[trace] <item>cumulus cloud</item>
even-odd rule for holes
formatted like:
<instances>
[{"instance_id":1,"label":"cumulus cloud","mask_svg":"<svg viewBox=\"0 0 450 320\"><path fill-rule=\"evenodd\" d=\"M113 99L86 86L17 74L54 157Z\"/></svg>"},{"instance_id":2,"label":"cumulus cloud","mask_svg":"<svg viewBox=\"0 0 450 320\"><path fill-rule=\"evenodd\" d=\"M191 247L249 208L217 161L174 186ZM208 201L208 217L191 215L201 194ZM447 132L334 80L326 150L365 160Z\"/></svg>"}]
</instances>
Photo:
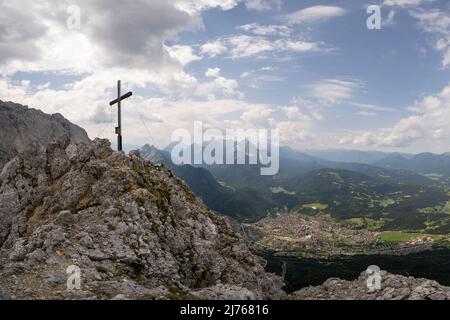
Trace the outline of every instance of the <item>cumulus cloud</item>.
<instances>
[{"instance_id":1,"label":"cumulus cloud","mask_svg":"<svg viewBox=\"0 0 450 320\"><path fill-rule=\"evenodd\" d=\"M251 23L253 24L249 24L243 25L238 27L239 30L241 30L252 33L256 35L262 36L273 35L278 35L287 37L288 36L292 33L292 29L290 27L282 25L260 25L256 23Z\"/></svg>"},{"instance_id":2,"label":"cumulus cloud","mask_svg":"<svg viewBox=\"0 0 450 320\"><path fill-rule=\"evenodd\" d=\"M201 96L207 96L211 100L217 99L217 95L227 97L231 97L242 98L243 94L238 90L239 84L235 79L228 79L220 75L221 69L219 68L209 68L205 73L206 77L215 79L211 82L201 83L193 94Z\"/></svg>"},{"instance_id":3,"label":"cumulus cloud","mask_svg":"<svg viewBox=\"0 0 450 320\"><path fill-rule=\"evenodd\" d=\"M200 46L201 53L210 57L215 57L224 53L227 51L227 47L219 40L211 42L209 42L204 44Z\"/></svg>"},{"instance_id":4,"label":"cumulus cloud","mask_svg":"<svg viewBox=\"0 0 450 320\"><path fill-rule=\"evenodd\" d=\"M107 93L112 92L115 82L111 80L121 78L128 86L136 88L150 88L172 97L180 98L196 90L199 82L196 78L184 71L184 66L200 58L191 47L183 45L166 46L164 42L174 39L180 31L193 29L198 19L176 8L173 0L139 0L128 3L118 1L112 5L111 1L101 0L94 1L82 0L77 2L81 10L81 30L69 30L66 24L68 16L67 9L71 1L63 0L56 3L44 0L40 1L25 0L21 1L0 0L2 8L0 23L0 73L6 80L19 71L24 73L39 72L78 75L78 80L69 84L62 90L41 90L52 98L47 103L59 112L60 106L68 105L66 97L72 98L80 106L84 105L92 110L80 110L80 107L67 110L73 121L79 120L91 112ZM2 97L9 97L11 90L0 91ZM34 106L42 101L37 100L29 103ZM40 95L32 95L37 99Z\"/></svg>"},{"instance_id":5,"label":"cumulus cloud","mask_svg":"<svg viewBox=\"0 0 450 320\"><path fill-rule=\"evenodd\" d=\"M247 123L253 127L264 128L272 127L275 122L275 120L271 117L275 110L269 107L261 107L259 108L254 108L251 110L247 111L242 114L240 118Z\"/></svg>"},{"instance_id":6,"label":"cumulus cloud","mask_svg":"<svg viewBox=\"0 0 450 320\"><path fill-rule=\"evenodd\" d=\"M179 0L175 2L175 6L179 9L189 13L191 15L195 15L205 10L213 8L220 8L223 10L230 10L237 6L240 3L245 1L245 5L247 9L253 11L262 12L280 8L282 4L282 0Z\"/></svg>"},{"instance_id":7,"label":"cumulus cloud","mask_svg":"<svg viewBox=\"0 0 450 320\"><path fill-rule=\"evenodd\" d=\"M220 39L221 46L228 49L223 51L226 52L228 57L234 59L248 58L249 57L256 56L259 58L265 58L267 54L273 54L295 52L295 53L318 52L325 50L320 43L303 41L298 41L286 39L282 39L272 40L265 37L257 36L239 35L235 35Z\"/></svg>"},{"instance_id":8,"label":"cumulus cloud","mask_svg":"<svg viewBox=\"0 0 450 320\"><path fill-rule=\"evenodd\" d=\"M220 8L223 10L228 10L232 9L237 6L240 0L179 0L175 2L175 7L180 10L184 11L192 15L196 15L200 13L205 10L213 8Z\"/></svg>"},{"instance_id":9,"label":"cumulus cloud","mask_svg":"<svg viewBox=\"0 0 450 320\"><path fill-rule=\"evenodd\" d=\"M183 65L183 66L195 61L200 60L201 60L201 57L195 54L192 47L185 45L174 45L172 46L165 46L166 49L171 57L176 60L181 64Z\"/></svg>"},{"instance_id":10,"label":"cumulus cloud","mask_svg":"<svg viewBox=\"0 0 450 320\"><path fill-rule=\"evenodd\" d=\"M81 0L77 2L81 10L81 30L69 30L66 24L68 16L67 9L73 1L65 0L55 2L47 0L37 1L26 0L22 1L0 0L2 9L0 13L0 76L1 81L0 94L3 99L8 99L38 107L49 113L60 112L75 122L85 124L89 122L100 123L105 120L105 113L98 107L104 105L114 92L115 80L121 78L127 89L150 89L171 99L185 99L189 97L205 98L227 96L240 96L237 80L221 78L201 82L184 70L184 66L202 58L190 45L165 45L166 42L175 40L179 32L196 28L199 24L198 11L194 15L175 6L184 3L189 7L191 1L157 0L137 0L132 2L99 0L95 1ZM26 87L12 82L13 75L19 71L24 73L39 72L76 76L76 80L58 89L47 86ZM203 9L217 6L224 9L230 8L236 4L232 0L228 3L221 1L196 1L197 8Z\"/></svg>"},{"instance_id":11,"label":"cumulus cloud","mask_svg":"<svg viewBox=\"0 0 450 320\"><path fill-rule=\"evenodd\" d=\"M434 1L435 0L385 0L382 5L389 6L408 7L413 7L420 6L420 5Z\"/></svg>"},{"instance_id":12,"label":"cumulus cloud","mask_svg":"<svg viewBox=\"0 0 450 320\"><path fill-rule=\"evenodd\" d=\"M291 106L281 107L281 111L285 114L288 120L295 121L311 121L311 118L307 115L301 112L299 107L294 105Z\"/></svg>"},{"instance_id":13,"label":"cumulus cloud","mask_svg":"<svg viewBox=\"0 0 450 320\"><path fill-rule=\"evenodd\" d=\"M94 1L80 0L76 3L81 8L81 30L68 30L67 25L68 14L66 9L73 3L68 0L55 2L46 0L38 1L25 0L19 1L1 0L2 12L0 27L1 31L0 46L2 53L0 63L0 71L4 74L19 71L69 71L73 73L95 72L101 67L119 67L147 69L162 68L173 65L174 61L163 44L166 40L173 39L180 31L195 28L197 20L189 16L189 14L174 7L174 2L170 0L139 0L130 2L116 1L113 5L111 1L101 0Z\"/></svg>"},{"instance_id":14,"label":"cumulus cloud","mask_svg":"<svg viewBox=\"0 0 450 320\"><path fill-rule=\"evenodd\" d=\"M295 54L323 52L328 50L323 43L294 36L295 24L306 24L344 15L344 8L329 6L317 6L301 10L282 17L291 25L254 23L242 25L237 30L240 34L225 35L203 44L182 44L179 38L183 31L202 30L202 11L212 8L228 11L239 4L259 13L278 8L279 0L139 0L131 2L104 0L77 0L82 12L81 30L67 30L67 8L73 1L0 0L0 97L39 108L48 113L58 112L87 129L92 138L107 128L103 137L112 137L116 110L108 106L108 102L115 94L115 79L122 79L125 90L133 90L136 94L124 104L124 127L129 128L125 138L129 144L152 142L163 147L174 128L191 128L193 120L200 120L213 127L240 128L262 126L280 129L283 142L291 144L311 142L318 124L325 115L327 105L345 101L359 109L358 116L369 116L379 112L392 112L392 108L354 102L354 96L364 86L356 80L325 79L308 86L311 100L295 99L287 107L244 102L240 85L258 86L265 81L283 81L272 66L260 68L254 65L241 75L241 80L233 79L234 68L229 69L219 61L213 60L224 69L203 67L200 73L189 73L193 63L208 58L249 59L285 58ZM449 135L448 91L439 93L425 98L408 108L414 114L401 120L394 127L349 135L341 139L351 144L381 146L407 146L426 139L446 139ZM410 1L392 1L392 6L405 7L419 22L423 30L435 36L434 48L443 54L443 65L450 65L449 18L445 11L434 10L422 11ZM33 81L15 81L18 70L26 74L37 72L65 77L70 75L69 82L37 84ZM151 94L152 98L141 96L141 92ZM151 131L143 123L151 124Z\"/></svg>"},{"instance_id":15,"label":"cumulus cloud","mask_svg":"<svg viewBox=\"0 0 450 320\"><path fill-rule=\"evenodd\" d=\"M307 140L314 138L314 134L307 130L312 126L306 122L302 121L282 121L277 124L277 128L280 130L280 137L281 143L292 146L298 145Z\"/></svg>"},{"instance_id":16,"label":"cumulus cloud","mask_svg":"<svg viewBox=\"0 0 450 320\"><path fill-rule=\"evenodd\" d=\"M230 47L230 58L241 58L248 57L266 52L273 51L275 48L272 42L262 37L254 37L243 35L236 36L230 37L225 40Z\"/></svg>"},{"instance_id":17,"label":"cumulus cloud","mask_svg":"<svg viewBox=\"0 0 450 320\"><path fill-rule=\"evenodd\" d=\"M231 47L230 52L230 57L235 58L239 58L248 57L266 52L273 51L275 49L272 42L264 38L260 37L251 37L249 36L242 35L238 36L234 36L226 39L227 44Z\"/></svg>"},{"instance_id":18,"label":"cumulus cloud","mask_svg":"<svg viewBox=\"0 0 450 320\"><path fill-rule=\"evenodd\" d=\"M79 4L85 13L86 19L82 29L87 29L85 31L101 49L103 54L108 58L107 62L114 66L118 65L130 67L132 65L149 68L166 63L168 56L163 44L167 40L175 37L179 32L188 28L191 19L188 14L175 8L172 1L160 0L141 0L129 2L117 1L113 4L108 0L101 0L93 1L85 0Z\"/></svg>"},{"instance_id":19,"label":"cumulus cloud","mask_svg":"<svg viewBox=\"0 0 450 320\"><path fill-rule=\"evenodd\" d=\"M200 46L200 50L203 55L212 58L219 56L225 56L232 59L237 59L253 57L260 59L271 57L275 57L280 58L280 54L284 54L288 55L294 53L319 52L327 52L332 50L332 48L328 48L324 43L307 40L293 36L293 29L285 25L262 25L258 23L249 23L236 28L244 33L224 36L205 43Z\"/></svg>"},{"instance_id":20,"label":"cumulus cloud","mask_svg":"<svg viewBox=\"0 0 450 320\"><path fill-rule=\"evenodd\" d=\"M273 10L278 10L281 8L282 2L281 0L247 0L245 4L248 10L252 10L260 12L268 11Z\"/></svg>"},{"instance_id":21,"label":"cumulus cloud","mask_svg":"<svg viewBox=\"0 0 450 320\"><path fill-rule=\"evenodd\" d=\"M220 76L220 68L210 68L206 71L205 76L208 77L212 77L216 78Z\"/></svg>"},{"instance_id":22,"label":"cumulus cloud","mask_svg":"<svg viewBox=\"0 0 450 320\"><path fill-rule=\"evenodd\" d=\"M152 143L161 147L167 145L172 131L178 128L192 129L193 121L202 121L206 124L218 128L223 128L225 120L238 119L235 123L227 123L227 127L236 128L253 127L247 122L250 118L241 119L241 115L254 109L269 108L269 106L249 103L239 100L226 98L224 91L229 90L232 95L236 89L236 84L233 80L220 77L211 82L203 83L196 87L197 91L206 90L202 93L194 92L188 97L177 99L165 98L146 98L136 95L124 103L123 120L125 143L141 144ZM104 93L95 88L95 80L84 80L65 89L51 89L39 90L28 82L14 82L0 77L0 91L2 100L11 100L37 108L51 114L56 113L61 113L70 120L84 127L91 137L114 138L114 128L116 124L116 109L109 107L108 103L114 95L112 91ZM211 92L216 92L216 99L208 100L194 100L196 94L207 94ZM85 90L89 86L92 90Z\"/></svg>"},{"instance_id":23,"label":"cumulus cloud","mask_svg":"<svg viewBox=\"0 0 450 320\"><path fill-rule=\"evenodd\" d=\"M250 128L254 127L259 128L265 128L278 129L280 133L280 139L282 143L292 146L298 146L315 137L315 136L311 131L317 123L315 119L311 118L306 111L304 113L298 105L293 104L289 106L281 106L275 107L267 105L254 105L248 110L242 113L240 120L242 124L245 124L245 127Z\"/></svg>"},{"instance_id":24,"label":"cumulus cloud","mask_svg":"<svg viewBox=\"0 0 450 320\"><path fill-rule=\"evenodd\" d=\"M448 148L450 133L450 128L448 124L450 120L450 84L440 92L436 94L428 96L417 102L408 109L417 114L400 119L393 127L368 132L352 134L342 139L342 143L349 143L362 146L374 145L380 147L409 147L416 143L420 142L431 145L440 140L445 140Z\"/></svg>"},{"instance_id":25,"label":"cumulus cloud","mask_svg":"<svg viewBox=\"0 0 450 320\"><path fill-rule=\"evenodd\" d=\"M320 111L313 102L298 97L292 99L290 104L286 106L278 106L272 116L276 115L276 120L273 125L275 128L279 129L280 133L281 143L295 147L304 147L307 145L312 146L318 142L315 138L317 137L314 131L318 126L322 118Z\"/></svg>"}]
</instances>

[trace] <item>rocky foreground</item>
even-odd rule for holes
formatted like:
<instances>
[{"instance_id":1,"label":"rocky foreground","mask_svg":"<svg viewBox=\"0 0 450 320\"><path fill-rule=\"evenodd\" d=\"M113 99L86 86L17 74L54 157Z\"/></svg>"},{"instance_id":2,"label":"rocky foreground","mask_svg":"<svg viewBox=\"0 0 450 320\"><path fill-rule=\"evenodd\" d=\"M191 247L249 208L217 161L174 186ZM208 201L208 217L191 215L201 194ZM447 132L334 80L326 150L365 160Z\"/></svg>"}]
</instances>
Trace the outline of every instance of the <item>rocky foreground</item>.
<instances>
[{"instance_id":1,"label":"rocky foreground","mask_svg":"<svg viewBox=\"0 0 450 320\"><path fill-rule=\"evenodd\" d=\"M44 147L34 147L18 155L5 166L0 175L0 296L21 299L183 299L191 298L210 299L279 299L282 295L282 279L267 273L250 252L243 240L233 232L226 221L210 212L179 179L164 167L151 164L134 154L129 157L119 152L112 152L108 140L96 140L91 143L72 143L68 138ZM81 269L81 290L67 291L67 267L74 265Z\"/></svg>"},{"instance_id":2,"label":"rocky foreground","mask_svg":"<svg viewBox=\"0 0 450 320\"><path fill-rule=\"evenodd\" d=\"M450 299L450 288L441 286L435 281L392 275L382 272L381 290L368 294L365 272L355 282L329 278L322 286L305 288L288 296L282 291L282 278L265 272L258 259L252 255L242 238L232 231L227 221L215 215L198 200L185 184L164 167L143 160L135 153L128 156L111 150L108 140L96 140L90 143L72 143L66 138L45 147L36 145L29 150L21 153L5 165L0 175L0 299L284 299ZM81 290L67 290L67 271L70 266L80 267Z\"/></svg>"},{"instance_id":3,"label":"rocky foreground","mask_svg":"<svg viewBox=\"0 0 450 320\"><path fill-rule=\"evenodd\" d=\"M368 274L364 271L357 280L351 281L347 281L335 278L328 279L322 286L312 287L305 288L292 294L290 298L297 300L450 300L450 287L441 286L440 284L432 280L390 274L385 271L381 271L381 284L380 289L372 292L368 289L367 282Z\"/></svg>"}]
</instances>

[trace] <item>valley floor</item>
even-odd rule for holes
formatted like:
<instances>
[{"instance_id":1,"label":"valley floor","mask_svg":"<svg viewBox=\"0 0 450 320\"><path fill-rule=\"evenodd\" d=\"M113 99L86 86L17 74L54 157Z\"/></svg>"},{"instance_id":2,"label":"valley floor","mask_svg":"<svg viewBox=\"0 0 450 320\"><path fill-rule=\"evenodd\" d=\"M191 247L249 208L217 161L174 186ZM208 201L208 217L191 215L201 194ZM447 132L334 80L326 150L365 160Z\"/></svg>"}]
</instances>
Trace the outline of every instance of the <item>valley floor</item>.
<instances>
[{"instance_id":1,"label":"valley floor","mask_svg":"<svg viewBox=\"0 0 450 320\"><path fill-rule=\"evenodd\" d=\"M309 216L298 213L281 213L269 216L253 224L242 224L241 232L255 250L271 250L281 253L309 258L326 259L346 255L367 254L383 254L398 255L430 250L437 247L448 247L449 235L433 235L422 232L388 231L381 231L368 227L351 225L347 222L337 221L326 215Z\"/></svg>"}]
</instances>

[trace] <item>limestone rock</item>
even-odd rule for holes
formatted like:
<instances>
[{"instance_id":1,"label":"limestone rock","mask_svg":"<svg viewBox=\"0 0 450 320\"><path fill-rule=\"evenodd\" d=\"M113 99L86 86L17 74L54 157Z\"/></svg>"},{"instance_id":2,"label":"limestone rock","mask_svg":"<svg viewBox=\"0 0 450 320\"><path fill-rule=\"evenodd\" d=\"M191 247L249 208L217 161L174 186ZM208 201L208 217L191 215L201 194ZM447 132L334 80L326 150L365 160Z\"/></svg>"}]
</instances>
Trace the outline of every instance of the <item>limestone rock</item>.
<instances>
[{"instance_id":1,"label":"limestone rock","mask_svg":"<svg viewBox=\"0 0 450 320\"><path fill-rule=\"evenodd\" d=\"M10 102L4 102L0 100L0 132L2 139L0 139L0 169L10 160L19 153L28 150L34 143L45 145L66 136L68 141L77 142L89 142L89 138L85 130L71 123L60 114L48 115L39 110L31 109L26 106ZM54 175L58 175L67 165L65 158L54 158L51 164Z\"/></svg>"},{"instance_id":2,"label":"limestone rock","mask_svg":"<svg viewBox=\"0 0 450 320\"><path fill-rule=\"evenodd\" d=\"M98 140L88 143L72 143L67 138L44 146L36 145L19 154L4 167L0 179L0 286L2 293L16 298L81 299L168 299L198 296L203 299L276 299L282 296L280 277L266 273L249 250L241 237L233 232L226 220L215 215L198 200L185 184L164 167L142 160L137 153L130 156L111 150L108 140ZM68 271L75 266L80 270L81 290L66 290Z\"/></svg>"},{"instance_id":3,"label":"limestone rock","mask_svg":"<svg viewBox=\"0 0 450 320\"><path fill-rule=\"evenodd\" d=\"M361 273L360 277L353 281L340 280L335 278L329 279L321 286L304 288L290 295L290 299L301 300L314 300L318 299L323 300L446 300L450 299L450 287L442 286L435 281L398 275L390 274L385 271L381 271L381 288L372 292L367 288L367 280L368 276L366 272Z\"/></svg>"}]
</instances>

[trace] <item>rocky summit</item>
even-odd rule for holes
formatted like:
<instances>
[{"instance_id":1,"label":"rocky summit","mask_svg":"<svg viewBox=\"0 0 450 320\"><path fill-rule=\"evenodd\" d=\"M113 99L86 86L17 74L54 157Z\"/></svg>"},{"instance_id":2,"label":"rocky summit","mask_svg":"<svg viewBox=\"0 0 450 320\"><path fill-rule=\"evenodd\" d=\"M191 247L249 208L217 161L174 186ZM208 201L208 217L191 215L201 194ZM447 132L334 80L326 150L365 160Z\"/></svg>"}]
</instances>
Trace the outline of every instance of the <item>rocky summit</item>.
<instances>
[{"instance_id":1,"label":"rocky summit","mask_svg":"<svg viewBox=\"0 0 450 320\"><path fill-rule=\"evenodd\" d=\"M19 154L5 165L0 175L0 297L18 299L180 299L190 298L211 299L276 299L282 297L282 278L265 272L256 257L252 255L243 240L231 230L227 221L215 215L198 200L185 184L164 167L142 160L136 151L129 156L111 150L109 141L99 139L88 143L72 142L68 136L45 146L35 145ZM81 290L67 290L68 270L80 269Z\"/></svg>"},{"instance_id":2,"label":"rocky summit","mask_svg":"<svg viewBox=\"0 0 450 320\"><path fill-rule=\"evenodd\" d=\"M0 143L0 168L19 153L27 149L34 143L47 144L63 136L68 136L72 142L89 142L89 138L85 130L71 123L60 114L48 115L39 110L29 108L26 106L11 102L4 102L0 100L0 132L1 136Z\"/></svg>"},{"instance_id":3,"label":"rocky summit","mask_svg":"<svg viewBox=\"0 0 450 320\"><path fill-rule=\"evenodd\" d=\"M330 278L321 286L304 288L292 294L290 299L303 300L450 300L450 287L441 286L438 282L431 280L424 279L391 274L385 271L380 271L381 284L378 290L368 290L367 282L369 275L365 272L361 273L358 279L352 281L348 281L335 278Z\"/></svg>"}]
</instances>

